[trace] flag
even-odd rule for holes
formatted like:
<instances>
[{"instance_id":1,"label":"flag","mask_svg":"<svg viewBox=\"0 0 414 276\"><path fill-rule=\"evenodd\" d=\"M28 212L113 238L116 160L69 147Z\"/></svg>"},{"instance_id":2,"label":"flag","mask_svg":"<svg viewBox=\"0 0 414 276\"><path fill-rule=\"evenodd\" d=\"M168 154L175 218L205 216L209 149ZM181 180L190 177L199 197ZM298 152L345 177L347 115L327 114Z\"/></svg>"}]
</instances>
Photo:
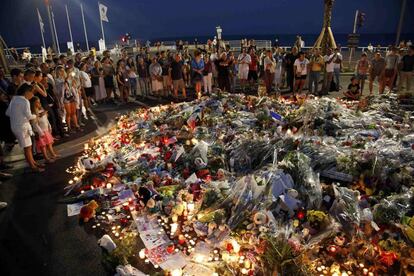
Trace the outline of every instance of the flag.
<instances>
[{"instance_id":1,"label":"flag","mask_svg":"<svg viewBox=\"0 0 414 276\"><path fill-rule=\"evenodd\" d=\"M100 18L102 21L109 22L107 15L107 10L108 8L104 5L100 3L99 4Z\"/></svg>"},{"instance_id":2,"label":"flag","mask_svg":"<svg viewBox=\"0 0 414 276\"><path fill-rule=\"evenodd\" d=\"M44 28L44 24L42 18L38 9L37 8L38 18L39 22L42 33L43 33L45 32Z\"/></svg>"},{"instance_id":3,"label":"flag","mask_svg":"<svg viewBox=\"0 0 414 276\"><path fill-rule=\"evenodd\" d=\"M361 28L364 24L366 20L366 14L362 12L359 11L358 13L357 20L357 24L358 28Z\"/></svg>"}]
</instances>

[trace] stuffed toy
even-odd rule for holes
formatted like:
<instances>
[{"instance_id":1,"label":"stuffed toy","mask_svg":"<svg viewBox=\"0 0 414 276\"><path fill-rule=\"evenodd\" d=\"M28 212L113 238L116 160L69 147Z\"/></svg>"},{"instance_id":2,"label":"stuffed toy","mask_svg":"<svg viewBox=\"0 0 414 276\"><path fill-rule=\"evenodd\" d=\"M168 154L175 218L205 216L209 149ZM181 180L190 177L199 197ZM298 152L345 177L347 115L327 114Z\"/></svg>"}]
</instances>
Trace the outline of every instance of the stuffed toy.
<instances>
[{"instance_id":1,"label":"stuffed toy","mask_svg":"<svg viewBox=\"0 0 414 276\"><path fill-rule=\"evenodd\" d=\"M96 211L96 210L99 206L95 200L91 200L88 204L83 206L80 211L80 220L81 220L86 223L87 222L92 218L95 217Z\"/></svg>"}]
</instances>

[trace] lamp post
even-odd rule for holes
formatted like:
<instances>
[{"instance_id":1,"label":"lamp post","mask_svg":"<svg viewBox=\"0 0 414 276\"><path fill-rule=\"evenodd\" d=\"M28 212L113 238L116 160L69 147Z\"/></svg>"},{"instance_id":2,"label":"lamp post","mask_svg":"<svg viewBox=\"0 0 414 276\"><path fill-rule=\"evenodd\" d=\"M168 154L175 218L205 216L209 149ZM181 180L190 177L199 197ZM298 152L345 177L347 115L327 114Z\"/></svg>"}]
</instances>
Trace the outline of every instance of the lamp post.
<instances>
[{"instance_id":1,"label":"lamp post","mask_svg":"<svg viewBox=\"0 0 414 276\"><path fill-rule=\"evenodd\" d=\"M220 49L220 45L222 37L222 28L219 26L216 27L217 37L217 49Z\"/></svg>"}]
</instances>

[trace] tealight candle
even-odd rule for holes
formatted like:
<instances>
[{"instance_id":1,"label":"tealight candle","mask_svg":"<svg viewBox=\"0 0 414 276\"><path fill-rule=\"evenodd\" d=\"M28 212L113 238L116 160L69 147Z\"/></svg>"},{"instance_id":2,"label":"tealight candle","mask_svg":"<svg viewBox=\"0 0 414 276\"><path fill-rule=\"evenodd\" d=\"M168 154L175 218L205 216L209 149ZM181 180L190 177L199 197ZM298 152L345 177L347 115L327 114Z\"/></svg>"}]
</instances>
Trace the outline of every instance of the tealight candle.
<instances>
[{"instance_id":1,"label":"tealight candle","mask_svg":"<svg viewBox=\"0 0 414 276\"><path fill-rule=\"evenodd\" d=\"M179 269L175 269L171 271L171 276L181 276L182 274L182 269L178 268Z\"/></svg>"},{"instance_id":2,"label":"tealight candle","mask_svg":"<svg viewBox=\"0 0 414 276\"><path fill-rule=\"evenodd\" d=\"M178 224L176 223L172 223L171 225L170 223L171 229L171 235L175 234L176 230L177 232Z\"/></svg>"},{"instance_id":3,"label":"tealight candle","mask_svg":"<svg viewBox=\"0 0 414 276\"><path fill-rule=\"evenodd\" d=\"M145 251L146 250L142 249L139 251L139 255L140 259L145 259L146 255L145 257Z\"/></svg>"}]
</instances>

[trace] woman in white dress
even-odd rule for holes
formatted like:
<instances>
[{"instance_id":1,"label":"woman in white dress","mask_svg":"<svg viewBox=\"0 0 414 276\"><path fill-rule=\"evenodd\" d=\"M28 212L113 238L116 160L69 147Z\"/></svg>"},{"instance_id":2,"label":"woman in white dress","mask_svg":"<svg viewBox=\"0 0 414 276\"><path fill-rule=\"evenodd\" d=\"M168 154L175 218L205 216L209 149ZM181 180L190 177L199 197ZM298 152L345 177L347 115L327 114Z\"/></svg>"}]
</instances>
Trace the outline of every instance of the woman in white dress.
<instances>
[{"instance_id":1,"label":"woman in white dress","mask_svg":"<svg viewBox=\"0 0 414 276\"><path fill-rule=\"evenodd\" d=\"M24 149L25 158L31 169L35 172L40 172L44 171L44 166L36 162L33 157L32 150L32 141L31 136L33 136L33 131L31 126L30 121L36 119L36 115L33 115L30 108L30 100L34 94L32 85L24 83L18 89L16 95L12 99L8 108L5 114L10 117L11 129L18 141L20 147Z\"/></svg>"}]
</instances>

